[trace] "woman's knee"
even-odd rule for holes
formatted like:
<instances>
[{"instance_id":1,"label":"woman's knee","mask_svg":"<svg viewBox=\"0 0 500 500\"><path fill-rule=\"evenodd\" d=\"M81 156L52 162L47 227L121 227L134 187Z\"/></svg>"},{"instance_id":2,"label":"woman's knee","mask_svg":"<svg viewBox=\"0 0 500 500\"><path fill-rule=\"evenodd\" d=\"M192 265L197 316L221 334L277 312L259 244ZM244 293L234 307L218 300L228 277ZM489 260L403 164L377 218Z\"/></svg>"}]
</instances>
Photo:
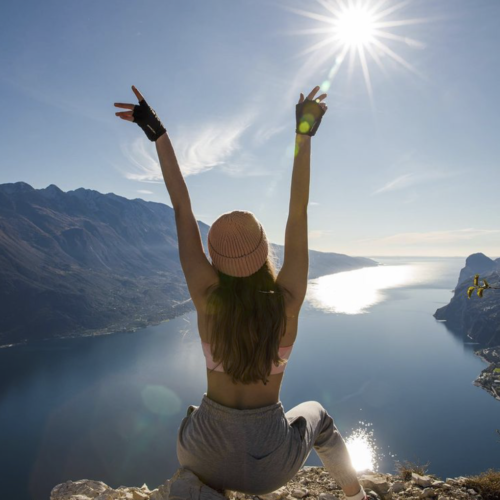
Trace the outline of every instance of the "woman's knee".
<instances>
[{"instance_id":1,"label":"woman's knee","mask_svg":"<svg viewBox=\"0 0 500 500\"><path fill-rule=\"evenodd\" d=\"M323 415L326 413L326 409L324 408L322 404L317 401L311 400L312 401L307 401L302 404L306 405L310 409L315 411L321 415Z\"/></svg>"},{"instance_id":2,"label":"woman's knee","mask_svg":"<svg viewBox=\"0 0 500 500\"><path fill-rule=\"evenodd\" d=\"M328 413L328 412L324 406L320 403L316 401L310 401L309 403L314 407L320 416L323 423L330 420L331 419L333 423L333 419Z\"/></svg>"},{"instance_id":3,"label":"woman's knee","mask_svg":"<svg viewBox=\"0 0 500 500\"><path fill-rule=\"evenodd\" d=\"M340 433L333 418L323 406L319 404L318 410L321 416L321 423L318 438L321 442L326 436L330 436L332 434L336 435L340 435Z\"/></svg>"}]
</instances>

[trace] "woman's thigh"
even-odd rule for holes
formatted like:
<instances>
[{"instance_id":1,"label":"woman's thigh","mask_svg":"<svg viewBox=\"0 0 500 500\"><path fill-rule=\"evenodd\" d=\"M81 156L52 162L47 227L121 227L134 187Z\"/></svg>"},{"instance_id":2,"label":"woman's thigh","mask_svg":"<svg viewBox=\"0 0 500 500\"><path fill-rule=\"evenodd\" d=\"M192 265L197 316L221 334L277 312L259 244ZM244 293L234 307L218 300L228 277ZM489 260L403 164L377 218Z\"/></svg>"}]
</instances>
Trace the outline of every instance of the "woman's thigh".
<instances>
[{"instance_id":1,"label":"woman's thigh","mask_svg":"<svg viewBox=\"0 0 500 500\"><path fill-rule=\"evenodd\" d=\"M314 420L314 412L310 406L297 407L286 414L271 420L256 421L236 426L226 425L222 428L219 422L215 422L196 411L197 407L191 404L179 430L177 452L179 463L193 472L207 485L218 490L233 490L256 495L272 492L292 479L305 461L311 450L310 439L303 438L310 433L304 433L304 413L310 423ZM298 409L300 413L292 413Z\"/></svg>"},{"instance_id":2,"label":"woman's thigh","mask_svg":"<svg viewBox=\"0 0 500 500\"><path fill-rule=\"evenodd\" d=\"M294 428L300 443L299 449L300 457L297 459L301 462L299 468L305 463L318 439L325 424L327 413L324 407L318 401L307 401L298 405L286 412L286 417L292 428Z\"/></svg>"}]
</instances>

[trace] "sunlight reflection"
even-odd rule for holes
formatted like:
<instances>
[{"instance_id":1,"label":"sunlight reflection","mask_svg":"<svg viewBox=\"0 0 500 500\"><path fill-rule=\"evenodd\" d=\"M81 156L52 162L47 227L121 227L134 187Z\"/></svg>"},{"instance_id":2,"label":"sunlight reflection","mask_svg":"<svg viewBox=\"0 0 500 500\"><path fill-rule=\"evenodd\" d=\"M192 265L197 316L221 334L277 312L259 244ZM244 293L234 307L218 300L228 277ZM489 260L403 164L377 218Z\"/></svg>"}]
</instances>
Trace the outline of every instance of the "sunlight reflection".
<instances>
[{"instance_id":1,"label":"sunlight reflection","mask_svg":"<svg viewBox=\"0 0 500 500\"><path fill-rule=\"evenodd\" d=\"M374 443L373 436L373 430L369 431L365 429L358 429L350 436L345 441L346 445L348 449L352 464L356 471L358 472L367 470L375 472L377 467L376 458L376 451L377 447Z\"/></svg>"},{"instance_id":2,"label":"sunlight reflection","mask_svg":"<svg viewBox=\"0 0 500 500\"><path fill-rule=\"evenodd\" d=\"M384 300L386 296L383 290L407 285L417 280L415 265L400 265L398 266L382 266L366 268L324 276L310 281L307 294L307 299L314 308L329 312L349 314L361 314L366 313L368 308Z\"/></svg>"}]
</instances>

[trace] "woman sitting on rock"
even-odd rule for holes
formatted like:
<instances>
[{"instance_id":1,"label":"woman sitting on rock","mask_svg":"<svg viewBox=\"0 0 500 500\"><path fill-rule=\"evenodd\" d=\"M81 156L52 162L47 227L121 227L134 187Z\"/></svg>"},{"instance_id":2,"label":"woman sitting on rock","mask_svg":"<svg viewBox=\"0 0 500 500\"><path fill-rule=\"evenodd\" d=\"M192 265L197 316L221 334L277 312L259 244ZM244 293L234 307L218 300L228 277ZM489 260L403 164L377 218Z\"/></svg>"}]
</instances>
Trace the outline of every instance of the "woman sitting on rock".
<instances>
[{"instance_id":1,"label":"woman sitting on rock","mask_svg":"<svg viewBox=\"0 0 500 500\"><path fill-rule=\"evenodd\" d=\"M208 386L199 406L190 405L178 431L177 454L180 464L194 473L207 485L220 492L230 490L256 495L272 492L287 483L303 465L314 447L326 469L350 500L379 499L374 492L365 492L359 482L344 441L331 416L319 402L307 401L285 412L280 399L280 390L287 362L297 336L298 316L306 294L308 273L307 209L309 194L311 137L315 135L327 107L322 101L327 94L314 98L319 89L317 85L305 99L302 93L296 107L295 150L288 221L286 227L284 261L278 274L263 226L251 211L237 210L222 214L211 226L208 235L209 262L204 251L197 223L192 211L189 195L170 140L160 120L136 88L132 87L140 105L114 103L118 107L130 110L116 113L122 119L137 123L156 146L165 182L175 211L180 259L190 294L197 311L201 345L206 358Z\"/></svg>"}]
</instances>

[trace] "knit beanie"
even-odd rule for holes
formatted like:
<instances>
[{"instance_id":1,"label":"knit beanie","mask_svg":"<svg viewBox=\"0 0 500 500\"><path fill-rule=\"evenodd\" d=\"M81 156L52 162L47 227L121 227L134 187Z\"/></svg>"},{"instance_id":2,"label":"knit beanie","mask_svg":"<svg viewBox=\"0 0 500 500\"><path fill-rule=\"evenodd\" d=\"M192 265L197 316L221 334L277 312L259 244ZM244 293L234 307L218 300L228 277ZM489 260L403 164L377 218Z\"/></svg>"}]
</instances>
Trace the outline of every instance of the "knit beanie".
<instances>
[{"instance_id":1,"label":"knit beanie","mask_svg":"<svg viewBox=\"0 0 500 500\"><path fill-rule=\"evenodd\" d=\"M225 274L237 277L247 277L258 271L264 264L268 256L268 242L266 234L262 226L252 213L248 211L236 211L223 213L212 225L208 233L208 249L214 266Z\"/></svg>"}]
</instances>

